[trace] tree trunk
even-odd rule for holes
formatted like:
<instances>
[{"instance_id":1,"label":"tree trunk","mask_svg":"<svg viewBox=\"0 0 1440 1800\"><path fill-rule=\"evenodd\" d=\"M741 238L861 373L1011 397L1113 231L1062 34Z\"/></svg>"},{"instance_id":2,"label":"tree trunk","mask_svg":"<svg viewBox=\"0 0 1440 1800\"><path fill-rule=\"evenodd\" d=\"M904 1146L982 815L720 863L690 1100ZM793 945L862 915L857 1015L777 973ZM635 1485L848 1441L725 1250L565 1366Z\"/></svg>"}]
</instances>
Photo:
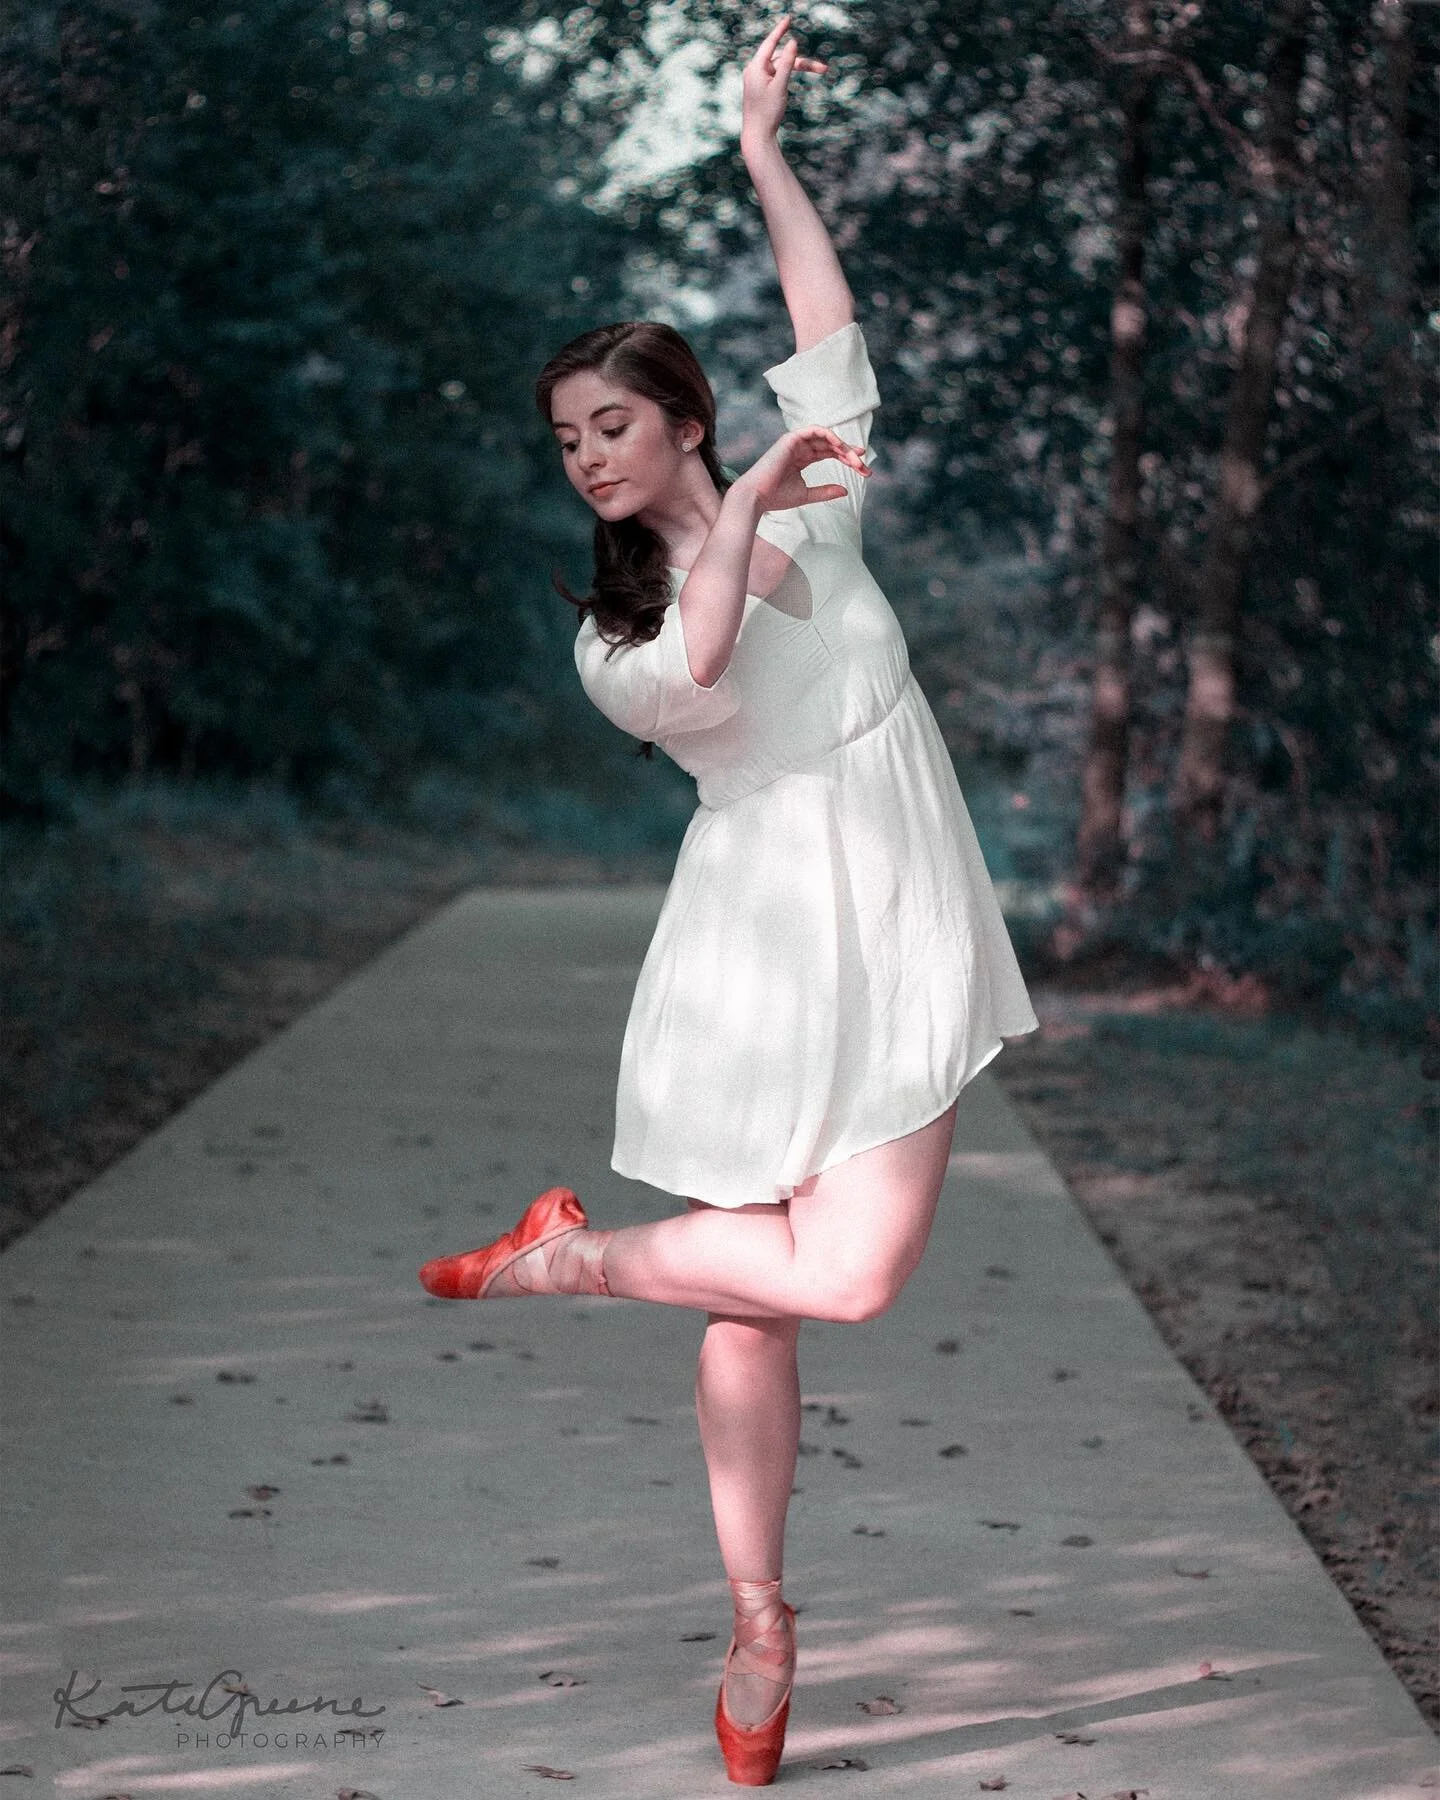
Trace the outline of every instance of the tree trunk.
<instances>
[{"instance_id":1,"label":"tree trunk","mask_svg":"<svg viewBox=\"0 0 1440 1800\"><path fill-rule=\"evenodd\" d=\"M1376 73L1376 138L1367 178L1361 183L1361 217L1368 223L1374 251L1367 268L1373 312L1365 322L1375 333L1374 353L1379 364L1384 417L1391 434L1398 440L1407 435L1414 408L1415 372L1410 346L1411 266L1410 187L1407 146L1408 102L1413 60L1405 0L1378 0L1373 15L1380 51Z\"/></svg>"},{"instance_id":2,"label":"tree trunk","mask_svg":"<svg viewBox=\"0 0 1440 1800\"><path fill-rule=\"evenodd\" d=\"M1077 838L1077 880L1082 890L1098 900L1114 894L1125 859L1122 808L1127 769L1131 708L1130 636L1139 583L1140 452L1143 439L1147 309L1144 258L1148 218L1146 189L1155 74L1139 63L1125 70L1122 141L1118 175L1117 227L1119 278L1111 315L1111 412L1113 423L1106 512L1102 530L1090 732L1081 781L1081 815ZM1153 41L1150 0L1130 0L1125 49L1141 50Z\"/></svg>"},{"instance_id":3,"label":"tree trunk","mask_svg":"<svg viewBox=\"0 0 1440 1800\"><path fill-rule=\"evenodd\" d=\"M1235 711L1237 650L1243 584L1263 489L1260 471L1273 396L1278 349L1291 294L1299 247L1294 193L1299 174L1295 158L1296 122L1311 0L1281 0L1267 80L1262 154L1255 161L1259 223L1256 273L1237 369L1227 403L1216 495L1210 508L1201 567L1196 580L1197 616L1188 645L1189 681L1181 744L1172 797L1172 812L1183 840L1212 843L1217 833L1226 789L1230 732Z\"/></svg>"}]
</instances>

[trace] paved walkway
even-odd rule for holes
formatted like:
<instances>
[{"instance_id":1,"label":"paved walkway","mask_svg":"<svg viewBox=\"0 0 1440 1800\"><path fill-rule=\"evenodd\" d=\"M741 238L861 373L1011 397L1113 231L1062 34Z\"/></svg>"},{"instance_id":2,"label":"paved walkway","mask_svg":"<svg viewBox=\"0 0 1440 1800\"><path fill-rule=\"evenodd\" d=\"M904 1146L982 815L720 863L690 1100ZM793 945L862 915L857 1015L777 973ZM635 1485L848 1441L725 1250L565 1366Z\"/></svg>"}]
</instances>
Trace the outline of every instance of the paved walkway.
<instances>
[{"instance_id":1,"label":"paved walkway","mask_svg":"<svg viewBox=\"0 0 1440 1800\"><path fill-rule=\"evenodd\" d=\"M440 1303L415 1283L420 1261L488 1238L555 1179L574 1185L601 1224L651 1217L673 1203L607 1170L622 1023L659 890L478 891L450 905L223 1080L3 1256L6 1686L0 1749L0 1796L207 1795L493 1800L546 1792L547 1769L603 1800L688 1800L730 1793L708 1725L728 1621L690 1401L698 1316L621 1301ZM809 1406L786 1578L800 1617L801 1671L782 1786L818 1794L1181 1800L1399 1800L1435 1786L1436 1740L1311 1552L1152 1326L994 1082L982 1075L965 1094L950 1179L927 1261L894 1311L867 1326L807 1326L801 1350ZM75 1723L128 1701L139 1715Z\"/></svg>"}]
</instances>

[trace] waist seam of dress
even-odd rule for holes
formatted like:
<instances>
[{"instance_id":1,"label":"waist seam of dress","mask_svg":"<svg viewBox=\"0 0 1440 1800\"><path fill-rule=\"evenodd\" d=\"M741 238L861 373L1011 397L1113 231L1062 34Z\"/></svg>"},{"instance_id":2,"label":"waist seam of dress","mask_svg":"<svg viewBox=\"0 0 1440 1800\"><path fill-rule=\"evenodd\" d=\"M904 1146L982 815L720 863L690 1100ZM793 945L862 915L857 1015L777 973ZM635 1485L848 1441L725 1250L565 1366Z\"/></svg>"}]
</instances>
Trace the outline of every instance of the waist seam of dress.
<instances>
[{"instance_id":1,"label":"waist seam of dress","mask_svg":"<svg viewBox=\"0 0 1440 1800\"><path fill-rule=\"evenodd\" d=\"M891 719L914 683L913 671L907 667L906 675L893 702L881 718L860 732L836 745L812 762L787 768L744 792L719 802L708 802L702 799L699 804L707 811L719 812L792 775L814 773L834 757L882 729Z\"/></svg>"}]
</instances>

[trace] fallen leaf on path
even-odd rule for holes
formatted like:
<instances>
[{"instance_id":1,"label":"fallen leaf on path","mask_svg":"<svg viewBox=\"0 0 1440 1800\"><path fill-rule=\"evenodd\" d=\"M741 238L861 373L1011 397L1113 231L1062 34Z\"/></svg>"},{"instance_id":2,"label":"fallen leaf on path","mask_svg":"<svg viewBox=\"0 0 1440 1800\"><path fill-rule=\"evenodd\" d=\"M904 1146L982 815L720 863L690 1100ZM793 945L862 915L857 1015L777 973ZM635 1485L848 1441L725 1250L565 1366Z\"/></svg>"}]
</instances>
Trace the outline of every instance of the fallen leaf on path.
<instances>
[{"instance_id":1,"label":"fallen leaf on path","mask_svg":"<svg viewBox=\"0 0 1440 1800\"><path fill-rule=\"evenodd\" d=\"M1199 1670L1199 1678L1228 1681L1234 1679L1231 1674L1215 1669L1212 1663L1207 1660L1201 1663Z\"/></svg>"},{"instance_id":2,"label":"fallen leaf on path","mask_svg":"<svg viewBox=\"0 0 1440 1800\"><path fill-rule=\"evenodd\" d=\"M938 1341L934 1347L936 1353L943 1355L953 1355L958 1354L960 1348L959 1341L953 1338L947 1338Z\"/></svg>"},{"instance_id":3,"label":"fallen leaf on path","mask_svg":"<svg viewBox=\"0 0 1440 1800\"><path fill-rule=\"evenodd\" d=\"M952 1443L939 1450L938 1454L943 1458L952 1459L969 1453L967 1447L959 1443Z\"/></svg>"},{"instance_id":4,"label":"fallen leaf on path","mask_svg":"<svg viewBox=\"0 0 1440 1800\"><path fill-rule=\"evenodd\" d=\"M463 1701L422 1683L415 1684L429 1695L435 1707L443 1707L463 1705Z\"/></svg>"},{"instance_id":5,"label":"fallen leaf on path","mask_svg":"<svg viewBox=\"0 0 1440 1800\"><path fill-rule=\"evenodd\" d=\"M178 1405L191 1405L195 1404L194 1396L187 1394L175 1394L170 1397L170 1403Z\"/></svg>"},{"instance_id":6,"label":"fallen leaf on path","mask_svg":"<svg viewBox=\"0 0 1440 1800\"><path fill-rule=\"evenodd\" d=\"M850 1416L833 1405L829 1405L826 1409L825 1417L823 1422L828 1425L841 1426L850 1423Z\"/></svg>"},{"instance_id":7,"label":"fallen leaf on path","mask_svg":"<svg viewBox=\"0 0 1440 1800\"><path fill-rule=\"evenodd\" d=\"M350 1459L347 1453L337 1453L327 1457L321 1456L310 1459L313 1466L323 1466L331 1464L348 1464Z\"/></svg>"},{"instance_id":8,"label":"fallen leaf on path","mask_svg":"<svg viewBox=\"0 0 1440 1800\"><path fill-rule=\"evenodd\" d=\"M435 1353L435 1359L448 1362L458 1362L460 1359L460 1353L452 1350L443 1350Z\"/></svg>"},{"instance_id":9,"label":"fallen leaf on path","mask_svg":"<svg viewBox=\"0 0 1440 1800\"><path fill-rule=\"evenodd\" d=\"M349 1788L337 1790L337 1800L378 1800L378 1797L369 1790L361 1790Z\"/></svg>"},{"instance_id":10,"label":"fallen leaf on path","mask_svg":"<svg viewBox=\"0 0 1440 1800\"><path fill-rule=\"evenodd\" d=\"M377 1398L357 1403L353 1411L345 1416L348 1422L387 1423L390 1417L387 1406Z\"/></svg>"},{"instance_id":11,"label":"fallen leaf on path","mask_svg":"<svg viewBox=\"0 0 1440 1800\"><path fill-rule=\"evenodd\" d=\"M1056 1367L1052 1373L1052 1378L1058 1382L1074 1378L1078 1375L1078 1371L1062 1367Z\"/></svg>"},{"instance_id":12,"label":"fallen leaf on path","mask_svg":"<svg viewBox=\"0 0 1440 1800\"><path fill-rule=\"evenodd\" d=\"M873 1538L880 1538L885 1536L884 1529L876 1528L861 1524L853 1528L852 1534L865 1536Z\"/></svg>"},{"instance_id":13,"label":"fallen leaf on path","mask_svg":"<svg viewBox=\"0 0 1440 1800\"><path fill-rule=\"evenodd\" d=\"M253 1383L256 1378L254 1374L246 1371L222 1370L216 1372L216 1382L227 1384L246 1384Z\"/></svg>"},{"instance_id":14,"label":"fallen leaf on path","mask_svg":"<svg viewBox=\"0 0 1440 1800\"><path fill-rule=\"evenodd\" d=\"M233 1519L246 1518L268 1518L272 1516L271 1509L262 1507L235 1509L229 1510L228 1517Z\"/></svg>"},{"instance_id":15,"label":"fallen leaf on path","mask_svg":"<svg viewBox=\"0 0 1440 1800\"><path fill-rule=\"evenodd\" d=\"M1069 1535L1061 1540L1062 1545L1069 1547L1090 1547L1094 1542L1092 1537L1078 1533Z\"/></svg>"},{"instance_id":16,"label":"fallen leaf on path","mask_svg":"<svg viewBox=\"0 0 1440 1800\"><path fill-rule=\"evenodd\" d=\"M540 1673L538 1679L550 1686L558 1688L574 1688L588 1684L586 1679L561 1670L551 1670Z\"/></svg>"},{"instance_id":17,"label":"fallen leaf on path","mask_svg":"<svg viewBox=\"0 0 1440 1800\"><path fill-rule=\"evenodd\" d=\"M238 1682L226 1682L221 1684L222 1691L232 1694L252 1695L253 1691L243 1680Z\"/></svg>"},{"instance_id":18,"label":"fallen leaf on path","mask_svg":"<svg viewBox=\"0 0 1440 1800\"><path fill-rule=\"evenodd\" d=\"M1102 1436L1094 1435L1085 1438L1081 1440L1082 1446L1091 1449L1097 1449L1102 1446L1104 1440Z\"/></svg>"},{"instance_id":19,"label":"fallen leaf on path","mask_svg":"<svg viewBox=\"0 0 1440 1800\"><path fill-rule=\"evenodd\" d=\"M983 1518L976 1521L982 1525L991 1529L1017 1531L1021 1528L1021 1523L1007 1520Z\"/></svg>"},{"instance_id":20,"label":"fallen leaf on path","mask_svg":"<svg viewBox=\"0 0 1440 1800\"><path fill-rule=\"evenodd\" d=\"M262 1483L247 1487L246 1492L249 1498L259 1501L264 1501L276 1495L281 1491L277 1486Z\"/></svg>"},{"instance_id":21,"label":"fallen leaf on path","mask_svg":"<svg viewBox=\"0 0 1440 1800\"><path fill-rule=\"evenodd\" d=\"M845 1770L868 1771L870 1765L863 1759L856 1757L842 1757L810 1765L818 1770L826 1771L831 1770Z\"/></svg>"},{"instance_id":22,"label":"fallen leaf on path","mask_svg":"<svg viewBox=\"0 0 1440 1800\"><path fill-rule=\"evenodd\" d=\"M857 1706L871 1716L885 1716L899 1714L905 1710L891 1697L882 1695L870 1700L857 1701Z\"/></svg>"},{"instance_id":23,"label":"fallen leaf on path","mask_svg":"<svg viewBox=\"0 0 1440 1800\"><path fill-rule=\"evenodd\" d=\"M1055 1734L1059 1741L1068 1745L1093 1745L1096 1741L1095 1737L1083 1735L1079 1730L1069 1732L1061 1732Z\"/></svg>"},{"instance_id":24,"label":"fallen leaf on path","mask_svg":"<svg viewBox=\"0 0 1440 1800\"><path fill-rule=\"evenodd\" d=\"M1013 1607L1008 1609L1011 1614L1015 1616L1028 1617L1035 1617L1034 1609L1019 1607Z\"/></svg>"},{"instance_id":25,"label":"fallen leaf on path","mask_svg":"<svg viewBox=\"0 0 1440 1800\"><path fill-rule=\"evenodd\" d=\"M1003 1775L988 1779L981 1779L978 1784L980 1791L991 1792L1001 1791L1008 1787L1008 1780Z\"/></svg>"},{"instance_id":26,"label":"fallen leaf on path","mask_svg":"<svg viewBox=\"0 0 1440 1800\"><path fill-rule=\"evenodd\" d=\"M1194 1579L1208 1579L1211 1571L1207 1569L1188 1569L1182 1568L1178 1565L1172 1565L1172 1571L1178 1576Z\"/></svg>"},{"instance_id":27,"label":"fallen leaf on path","mask_svg":"<svg viewBox=\"0 0 1440 1800\"><path fill-rule=\"evenodd\" d=\"M631 1424L653 1426L659 1426L662 1422L659 1418L641 1415L625 1415L624 1422Z\"/></svg>"},{"instance_id":28,"label":"fallen leaf on path","mask_svg":"<svg viewBox=\"0 0 1440 1800\"><path fill-rule=\"evenodd\" d=\"M837 1447L832 1450L832 1455L841 1461L842 1465L848 1469L858 1469L864 1466L862 1460L846 1449Z\"/></svg>"},{"instance_id":29,"label":"fallen leaf on path","mask_svg":"<svg viewBox=\"0 0 1440 1800\"><path fill-rule=\"evenodd\" d=\"M701 1631L683 1635L679 1641L687 1643L712 1641L717 1636L715 1632Z\"/></svg>"},{"instance_id":30,"label":"fallen leaf on path","mask_svg":"<svg viewBox=\"0 0 1440 1800\"><path fill-rule=\"evenodd\" d=\"M33 1777L34 1770L32 1765L24 1764L14 1764L0 1768L0 1776L14 1776Z\"/></svg>"},{"instance_id":31,"label":"fallen leaf on path","mask_svg":"<svg viewBox=\"0 0 1440 1800\"><path fill-rule=\"evenodd\" d=\"M467 1348L476 1352L489 1352L494 1350L495 1346L492 1342L484 1340L479 1340L468 1343Z\"/></svg>"},{"instance_id":32,"label":"fallen leaf on path","mask_svg":"<svg viewBox=\"0 0 1440 1800\"><path fill-rule=\"evenodd\" d=\"M543 1778L565 1781L576 1779L572 1772L541 1764L523 1766L525 1772L533 1773Z\"/></svg>"},{"instance_id":33,"label":"fallen leaf on path","mask_svg":"<svg viewBox=\"0 0 1440 1800\"><path fill-rule=\"evenodd\" d=\"M528 1559L526 1565L551 1570L560 1568L560 1559L555 1556L540 1556Z\"/></svg>"}]
</instances>

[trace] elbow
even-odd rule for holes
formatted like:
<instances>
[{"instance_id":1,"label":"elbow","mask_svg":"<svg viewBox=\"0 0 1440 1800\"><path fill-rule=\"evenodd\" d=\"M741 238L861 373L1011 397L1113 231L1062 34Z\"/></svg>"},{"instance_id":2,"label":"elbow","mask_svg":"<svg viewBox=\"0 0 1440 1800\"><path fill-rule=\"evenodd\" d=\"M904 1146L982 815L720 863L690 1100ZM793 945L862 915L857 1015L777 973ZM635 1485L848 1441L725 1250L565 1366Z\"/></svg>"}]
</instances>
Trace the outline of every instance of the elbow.
<instances>
[{"instance_id":1,"label":"elbow","mask_svg":"<svg viewBox=\"0 0 1440 1800\"><path fill-rule=\"evenodd\" d=\"M706 690L713 689L724 674L729 664L728 656L724 662L702 662L698 665L690 665L691 677L696 686Z\"/></svg>"}]
</instances>

